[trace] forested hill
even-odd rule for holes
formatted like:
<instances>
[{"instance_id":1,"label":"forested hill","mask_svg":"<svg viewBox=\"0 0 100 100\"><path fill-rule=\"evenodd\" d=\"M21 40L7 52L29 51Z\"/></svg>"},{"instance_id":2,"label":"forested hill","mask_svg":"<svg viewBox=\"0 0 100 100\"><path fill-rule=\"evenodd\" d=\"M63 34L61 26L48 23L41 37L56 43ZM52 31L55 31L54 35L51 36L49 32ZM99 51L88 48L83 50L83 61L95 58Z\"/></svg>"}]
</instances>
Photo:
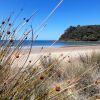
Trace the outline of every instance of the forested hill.
<instances>
[{"instance_id":1,"label":"forested hill","mask_svg":"<svg viewBox=\"0 0 100 100\"><path fill-rule=\"evenodd\" d=\"M66 41L99 41L100 39L100 25L93 25L83 26L77 25L79 26L74 27L76 26L71 26L67 29L65 30L64 34L62 34L60 38L59 39L59 40Z\"/></svg>"}]
</instances>

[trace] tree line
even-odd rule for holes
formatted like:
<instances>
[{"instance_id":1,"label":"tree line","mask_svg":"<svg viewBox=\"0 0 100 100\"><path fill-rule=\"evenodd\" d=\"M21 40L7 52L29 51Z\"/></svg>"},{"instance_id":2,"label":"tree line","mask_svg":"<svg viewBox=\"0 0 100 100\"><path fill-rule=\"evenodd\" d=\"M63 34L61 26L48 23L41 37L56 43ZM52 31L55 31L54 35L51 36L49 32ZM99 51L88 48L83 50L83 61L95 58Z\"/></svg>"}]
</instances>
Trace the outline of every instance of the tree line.
<instances>
[{"instance_id":1,"label":"tree line","mask_svg":"<svg viewBox=\"0 0 100 100\"><path fill-rule=\"evenodd\" d=\"M91 25L83 26L77 25L79 26L71 26L63 32L65 33L61 35L59 39L59 40L66 41L99 41L100 39L100 25Z\"/></svg>"}]
</instances>

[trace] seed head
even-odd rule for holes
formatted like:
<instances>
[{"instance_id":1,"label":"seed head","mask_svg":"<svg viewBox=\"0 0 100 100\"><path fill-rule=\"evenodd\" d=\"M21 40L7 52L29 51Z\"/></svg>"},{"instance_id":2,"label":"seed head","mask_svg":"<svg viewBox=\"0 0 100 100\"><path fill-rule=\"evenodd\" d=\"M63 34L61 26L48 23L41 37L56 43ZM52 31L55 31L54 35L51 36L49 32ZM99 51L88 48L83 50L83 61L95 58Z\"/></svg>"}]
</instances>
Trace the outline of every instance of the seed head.
<instances>
[{"instance_id":1,"label":"seed head","mask_svg":"<svg viewBox=\"0 0 100 100\"><path fill-rule=\"evenodd\" d=\"M58 93L61 89L60 86L56 86L55 89Z\"/></svg>"},{"instance_id":2,"label":"seed head","mask_svg":"<svg viewBox=\"0 0 100 100\"><path fill-rule=\"evenodd\" d=\"M29 19L27 19L26 22L29 22Z\"/></svg>"},{"instance_id":3,"label":"seed head","mask_svg":"<svg viewBox=\"0 0 100 100\"><path fill-rule=\"evenodd\" d=\"M100 80L96 80L95 83L96 85L100 84Z\"/></svg>"},{"instance_id":4,"label":"seed head","mask_svg":"<svg viewBox=\"0 0 100 100\"><path fill-rule=\"evenodd\" d=\"M5 21L3 21L2 24L3 26L5 23Z\"/></svg>"},{"instance_id":5,"label":"seed head","mask_svg":"<svg viewBox=\"0 0 100 100\"><path fill-rule=\"evenodd\" d=\"M28 37L24 38L27 39L27 38Z\"/></svg>"},{"instance_id":6,"label":"seed head","mask_svg":"<svg viewBox=\"0 0 100 100\"><path fill-rule=\"evenodd\" d=\"M23 18L23 20L26 20L26 18Z\"/></svg>"},{"instance_id":7,"label":"seed head","mask_svg":"<svg viewBox=\"0 0 100 100\"><path fill-rule=\"evenodd\" d=\"M69 80L66 82L69 84L72 82Z\"/></svg>"},{"instance_id":8,"label":"seed head","mask_svg":"<svg viewBox=\"0 0 100 100\"><path fill-rule=\"evenodd\" d=\"M69 63L71 63L70 59L68 62Z\"/></svg>"},{"instance_id":9,"label":"seed head","mask_svg":"<svg viewBox=\"0 0 100 100\"><path fill-rule=\"evenodd\" d=\"M19 55L16 55L16 58L19 58Z\"/></svg>"},{"instance_id":10,"label":"seed head","mask_svg":"<svg viewBox=\"0 0 100 100\"><path fill-rule=\"evenodd\" d=\"M13 40L11 38L10 43L13 43Z\"/></svg>"},{"instance_id":11,"label":"seed head","mask_svg":"<svg viewBox=\"0 0 100 100\"><path fill-rule=\"evenodd\" d=\"M43 57L46 58L46 56Z\"/></svg>"},{"instance_id":12,"label":"seed head","mask_svg":"<svg viewBox=\"0 0 100 100\"><path fill-rule=\"evenodd\" d=\"M40 76L40 80L44 80L44 76Z\"/></svg>"},{"instance_id":13,"label":"seed head","mask_svg":"<svg viewBox=\"0 0 100 100\"><path fill-rule=\"evenodd\" d=\"M11 26L11 23L9 23L9 26Z\"/></svg>"},{"instance_id":14,"label":"seed head","mask_svg":"<svg viewBox=\"0 0 100 100\"><path fill-rule=\"evenodd\" d=\"M10 33L10 31L7 31L8 36Z\"/></svg>"},{"instance_id":15,"label":"seed head","mask_svg":"<svg viewBox=\"0 0 100 100\"><path fill-rule=\"evenodd\" d=\"M29 63L31 63L31 60L29 60Z\"/></svg>"}]
</instances>

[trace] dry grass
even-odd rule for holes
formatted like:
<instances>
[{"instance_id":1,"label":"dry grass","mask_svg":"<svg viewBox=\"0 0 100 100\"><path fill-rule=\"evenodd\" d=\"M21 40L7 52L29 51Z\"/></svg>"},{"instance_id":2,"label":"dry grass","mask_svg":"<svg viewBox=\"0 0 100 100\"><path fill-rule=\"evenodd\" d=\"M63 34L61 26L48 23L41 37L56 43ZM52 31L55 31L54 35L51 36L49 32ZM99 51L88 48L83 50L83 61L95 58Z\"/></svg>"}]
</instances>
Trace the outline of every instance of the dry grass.
<instances>
[{"instance_id":1,"label":"dry grass","mask_svg":"<svg viewBox=\"0 0 100 100\"><path fill-rule=\"evenodd\" d=\"M100 54L98 53L93 52L91 55L87 55L83 56L81 55L76 59L68 57L69 58L66 62L66 56L62 55L62 54L57 58L52 57L52 55L40 56L40 60L39 58L40 63L37 64L33 63L33 65L29 59L27 67L24 63L25 67L27 68L15 66L14 68L11 67L13 63L15 60L20 58L19 53L20 50L15 48L14 50L10 49L11 50L8 55L7 52L9 51L5 47L1 48L1 53L0 57L1 61L0 70L0 100L85 100L95 100L99 97L100 91Z\"/></svg>"},{"instance_id":2,"label":"dry grass","mask_svg":"<svg viewBox=\"0 0 100 100\"><path fill-rule=\"evenodd\" d=\"M80 56L80 57L76 59L72 59L69 57L67 58L69 58L66 62L66 57L63 56L65 55L60 55L59 58L55 58L51 56L53 55L41 56L40 59L40 63L37 65L31 63L31 61L29 61L28 65L23 69L20 68L16 70L11 67L12 61L13 59L9 59L6 63L1 63L0 76L0 99L3 100L85 100L96 100L98 97L100 93L100 54L98 53L92 53L92 55ZM15 60L20 58L18 57L15 59L14 57L14 61Z\"/></svg>"},{"instance_id":3,"label":"dry grass","mask_svg":"<svg viewBox=\"0 0 100 100\"><path fill-rule=\"evenodd\" d=\"M10 23L11 16L6 19L2 21L0 28L0 35L2 42L0 42L0 100L96 100L100 95L100 54L95 52L91 55L81 56L80 54L80 57L76 59L68 57L69 58L66 62L66 56L62 55L62 54L57 58L51 57L53 56L49 54L45 56L44 54L37 59L36 62L32 61L28 59L31 52L33 39L33 35L34 33L32 28L31 26L29 30L25 31L19 39L18 44L14 43L15 37L18 32L27 24L33 15L27 19L24 19L21 24L20 24L14 28L12 23ZM31 40L29 51L28 54L24 63L21 67L13 65L15 61L21 57L20 55L22 52L22 45L26 38L31 38L32 42ZM47 17L39 27L40 29L44 27L45 25L46 20L51 16L56 9L54 9ZM55 7L57 8L63 0ZM36 35L34 39L35 41L38 35ZM28 34L31 34L31 37L28 37ZM42 50L44 48L41 48L41 52ZM35 63L40 62L37 64Z\"/></svg>"}]
</instances>

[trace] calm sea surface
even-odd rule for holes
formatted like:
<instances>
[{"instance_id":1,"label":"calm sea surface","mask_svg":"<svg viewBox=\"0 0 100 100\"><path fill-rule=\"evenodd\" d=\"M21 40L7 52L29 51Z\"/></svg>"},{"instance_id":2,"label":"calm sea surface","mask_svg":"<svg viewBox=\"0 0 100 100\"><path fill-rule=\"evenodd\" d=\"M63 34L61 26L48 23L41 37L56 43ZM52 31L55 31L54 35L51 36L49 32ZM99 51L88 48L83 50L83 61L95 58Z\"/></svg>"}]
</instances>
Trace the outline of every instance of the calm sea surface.
<instances>
[{"instance_id":1,"label":"calm sea surface","mask_svg":"<svg viewBox=\"0 0 100 100\"><path fill-rule=\"evenodd\" d=\"M96 42L92 41L91 43L91 41L87 42L88 41L83 42L85 41L75 42L64 42L58 41L54 44L53 44L55 41L49 40L35 40L37 41L33 41L32 45L33 49L35 47L43 47L41 46L47 47L52 45L52 44L54 45L51 47L65 47L74 46L85 45L89 46L87 45L100 45L100 41ZM22 45L23 47L27 47L30 46L31 41L29 40L25 40L27 41L24 41ZM14 41L15 45L20 41L16 40L18 41Z\"/></svg>"},{"instance_id":2,"label":"calm sea surface","mask_svg":"<svg viewBox=\"0 0 100 100\"><path fill-rule=\"evenodd\" d=\"M41 47L44 46L44 47L47 47L52 45L53 47L65 47L65 46L68 47L68 46L78 46L78 45L100 45L100 41L99 42L84 42L82 41L82 42L61 42L61 41L58 41L56 43L54 43L55 41L51 41L51 40L36 40L36 41L33 41L33 44L32 45L33 47ZM29 46L30 45L30 41L27 40L23 43L23 46ZM54 43L54 44L53 43ZM52 44L53 44L53 45Z\"/></svg>"}]
</instances>

